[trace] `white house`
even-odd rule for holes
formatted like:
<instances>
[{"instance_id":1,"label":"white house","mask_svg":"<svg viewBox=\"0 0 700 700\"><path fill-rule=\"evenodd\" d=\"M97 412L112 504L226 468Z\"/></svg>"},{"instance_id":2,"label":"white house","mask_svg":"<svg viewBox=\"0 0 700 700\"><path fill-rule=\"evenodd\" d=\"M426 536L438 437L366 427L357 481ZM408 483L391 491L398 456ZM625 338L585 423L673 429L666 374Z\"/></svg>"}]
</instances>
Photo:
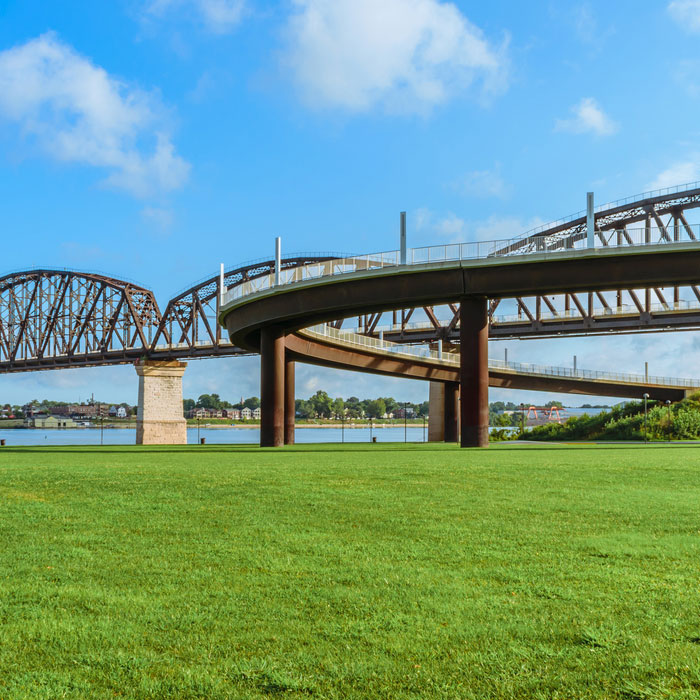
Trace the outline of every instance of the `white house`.
<instances>
[{"instance_id":1,"label":"white house","mask_svg":"<svg viewBox=\"0 0 700 700\"><path fill-rule=\"evenodd\" d=\"M241 411L241 418L244 419L250 419L253 415L253 413L250 408L246 407L244 407Z\"/></svg>"},{"instance_id":2,"label":"white house","mask_svg":"<svg viewBox=\"0 0 700 700\"><path fill-rule=\"evenodd\" d=\"M260 419L261 417L261 411L259 407L253 410L253 418L256 419Z\"/></svg>"}]
</instances>

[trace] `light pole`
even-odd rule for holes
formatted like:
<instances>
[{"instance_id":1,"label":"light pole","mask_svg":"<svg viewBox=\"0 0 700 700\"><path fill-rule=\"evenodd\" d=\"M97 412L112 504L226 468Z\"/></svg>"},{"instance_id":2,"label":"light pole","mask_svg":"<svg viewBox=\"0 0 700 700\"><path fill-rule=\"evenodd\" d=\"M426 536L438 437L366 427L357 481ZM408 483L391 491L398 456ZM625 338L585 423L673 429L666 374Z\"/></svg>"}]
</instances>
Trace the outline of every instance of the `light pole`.
<instances>
[{"instance_id":1,"label":"light pole","mask_svg":"<svg viewBox=\"0 0 700 700\"><path fill-rule=\"evenodd\" d=\"M520 408L521 408L520 417L520 424L521 422L520 431L521 435L523 434L524 430L524 405L525 404L521 403Z\"/></svg>"},{"instance_id":2,"label":"light pole","mask_svg":"<svg viewBox=\"0 0 700 700\"><path fill-rule=\"evenodd\" d=\"M404 402L404 442L407 443L407 404L408 403Z\"/></svg>"},{"instance_id":3,"label":"light pole","mask_svg":"<svg viewBox=\"0 0 700 700\"><path fill-rule=\"evenodd\" d=\"M344 443L344 432L345 414L343 409L343 413L341 415L341 442Z\"/></svg>"},{"instance_id":4,"label":"light pole","mask_svg":"<svg viewBox=\"0 0 700 700\"><path fill-rule=\"evenodd\" d=\"M197 437L197 441L199 445L200 443L200 418L198 415L197 420L197 431L198 429Z\"/></svg>"},{"instance_id":5,"label":"light pole","mask_svg":"<svg viewBox=\"0 0 700 700\"><path fill-rule=\"evenodd\" d=\"M671 401L667 399L665 403L667 407L668 419L668 440L670 443L671 437L672 426L671 419Z\"/></svg>"},{"instance_id":6,"label":"light pole","mask_svg":"<svg viewBox=\"0 0 700 700\"><path fill-rule=\"evenodd\" d=\"M373 422L372 424L373 419L370 415L369 419L370 433L370 442L372 442L373 430Z\"/></svg>"},{"instance_id":7,"label":"light pole","mask_svg":"<svg viewBox=\"0 0 700 700\"><path fill-rule=\"evenodd\" d=\"M644 392L643 396L644 402L644 439L645 445L648 441L647 426L647 402L649 398L649 394Z\"/></svg>"},{"instance_id":8,"label":"light pole","mask_svg":"<svg viewBox=\"0 0 700 700\"><path fill-rule=\"evenodd\" d=\"M425 444L426 440L426 418L424 414L423 419L423 441Z\"/></svg>"}]
</instances>

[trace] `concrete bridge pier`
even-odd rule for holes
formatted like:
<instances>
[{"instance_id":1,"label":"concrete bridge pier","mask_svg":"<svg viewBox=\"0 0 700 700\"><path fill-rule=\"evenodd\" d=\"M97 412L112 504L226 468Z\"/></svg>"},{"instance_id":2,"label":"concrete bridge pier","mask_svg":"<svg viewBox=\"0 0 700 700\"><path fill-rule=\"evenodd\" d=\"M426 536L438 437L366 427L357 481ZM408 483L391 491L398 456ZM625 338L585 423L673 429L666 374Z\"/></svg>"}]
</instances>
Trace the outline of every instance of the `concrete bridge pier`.
<instances>
[{"instance_id":1,"label":"concrete bridge pier","mask_svg":"<svg viewBox=\"0 0 700 700\"><path fill-rule=\"evenodd\" d=\"M428 442L459 442L459 384L455 382L446 382L431 381L429 392L429 415Z\"/></svg>"},{"instance_id":2,"label":"concrete bridge pier","mask_svg":"<svg viewBox=\"0 0 700 700\"><path fill-rule=\"evenodd\" d=\"M489 421L488 404L488 302L486 297L469 296L461 298L460 315L460 378L461 400L460 404L461 424L461 447L488 447L488 425Z\"/></svg>"},{"instance_id":3,"label":"concrete bridge pier","mask_svg":"<svg viewBox=\"0 0 700 700\"><path fill-rule=\"evenodd\" d=\"M442 442L444 439L444 415L445 385L443 382L431 381L429 387L429 409L428 442Z\"/></svg>"},{"instance_id":4,"label":"concrete bridge pier","mask_svg":"<svg viewBox=\"0 0 700 700\"><path fill-rule=\"evenodd\" d=\"M284 387L285 391L284 400L284 445L293 445L295 442L295 362L288 357L285 360L285 372Z\"/></svg>"},{"instance_id":5,"label":"concrete bridge pier","mask_svg":"<svg viewBox=\"0 0 700 700\"><path fill-rule=\"evenodd\" d=\"M273 327L266 327L261 330L260 348L261 364L261 414L260 447L278 447L284 445L285 431L285 351L284 333L280 329Z\"/></svg>"},{"instance_id":6,"label":"concrete bridge pier","mask_svg":"<svg viewBox=\"0 0 700 700\"><path fill-rule=\"evenodd\" d=\"M182 379L187 363L178 361L160 361L147 360L138 362L135 366L139 379L136 444L142 445L187 444L187 425L183 413Z\"/></svg>"},{"instance_id":7,"label":"concrete bridge pier","mask_svg":"<svg viewBox=\"0 0 700 700\"><path fill-rule=\"evenodd\" d=\"M459 384L455 382L449 382L444 384L444 442L459 442L460 438L459 411Z\"/></svg>"}]
</instances>

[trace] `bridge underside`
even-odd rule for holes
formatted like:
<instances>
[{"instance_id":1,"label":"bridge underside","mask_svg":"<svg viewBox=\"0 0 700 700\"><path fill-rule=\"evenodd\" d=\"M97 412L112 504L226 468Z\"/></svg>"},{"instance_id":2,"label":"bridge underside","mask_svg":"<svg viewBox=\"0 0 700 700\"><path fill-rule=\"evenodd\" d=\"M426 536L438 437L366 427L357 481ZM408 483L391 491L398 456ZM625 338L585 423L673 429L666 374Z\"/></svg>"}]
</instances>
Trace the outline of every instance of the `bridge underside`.
<instances>
[{"instance_id":1,"label":"bridge underside","mask_svg":"<svg viewBox=\"0 0 700 700\"><path fill-rule=\"evenodd\" d=\"M287 356L292 360L331 368L442 383L459 383L459 365L450 367L441 362L417 357L386 356L368 349L354 348L297 334L290 334L284 339ZM678 401L685 397L686 389L665 387L644 382L634 383L548 375L528 375L511 370L489 367L488 372L488 383L489 387L548 392L635 399L641 399L644 393L648 393L652 399Z\"/></svg>"}]
</instances>

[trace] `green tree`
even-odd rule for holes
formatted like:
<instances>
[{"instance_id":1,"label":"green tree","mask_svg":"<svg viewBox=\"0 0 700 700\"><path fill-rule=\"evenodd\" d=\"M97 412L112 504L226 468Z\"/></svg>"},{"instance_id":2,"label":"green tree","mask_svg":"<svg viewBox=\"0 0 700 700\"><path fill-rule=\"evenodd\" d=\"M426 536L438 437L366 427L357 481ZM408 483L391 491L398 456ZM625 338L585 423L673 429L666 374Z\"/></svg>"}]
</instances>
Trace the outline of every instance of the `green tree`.
<instances>
[{"instance_id":1,"label":"green tree","mask_svg":"<svg viewBox=\"0 0 700 700\"><path fill-rule=\"evenodd\" d=\"M344 409L345 407L344 401L341 397L337 397L339 398L334 399L331 407L332 413L336 418L340 418L344 415L345 411Z\"/></svg>"},{"instance_id":2,"label":"green tree","mask_svg":"<svg viewBox=\"0 0 700 700\"><path fill-rule=\"evenodd\" d=\"M196 407L196 403L194 399L188 398L190 399L184 399L183 402L183 411L186 412L192 410ZM120 404L123 405L125 404Z\"/></svg>"},{"instance_id":3,"label":"green tree","mask_svg":"<svg viewBox=\"0 0 700 700\"><path fill-rule=\"evenodd\" d=\"M363 408L361 403L358 397L352 396L345 401L345 405L346 415L351 418L361 418L363 415Z\"/></svg>"},{"instance_id":4,"label":"green tree","mask_svg":"<svg viewBox=\"0 0 700 700\"><path fill-rule=\"evenodd\" d=\"M298 399L295 402L295 413L298 417L307 419L314 417L314 412L313 407L308 400Z\"/></svg>"},{"instance_id":5,"label":"green tree","mask_svg":"<svg viewBox=\"0 0 700 700\"><path fill-rule=\"evenodd\" d=\"M368 400L366 403L366 412L369 417L374 418L382 418L387 411L386 408L386 404L383 398L379 398L374 400Z\"/></svg>"},{"instance_id":6,"label":"green tree","mask_svg":"<svg viewBox=\"0 0 700 700\"><path fill-rule=\"evenodd\" d=\"M319 389L309 400L317 417L330 417L332 412L332 400L326 392Z\"/></svg>"},{"instance_id":7,"label":"green tree","mask_svg":"<svg viewBox=\"0 0 700 700\"><path fill-rule=\"evenodd\" d=\"M381 397L377 400L383 400L385 405L385 413L395 413L398 409L402 407L403 404L399 404L393 397Z\"/></svg>"}]
</instances>

